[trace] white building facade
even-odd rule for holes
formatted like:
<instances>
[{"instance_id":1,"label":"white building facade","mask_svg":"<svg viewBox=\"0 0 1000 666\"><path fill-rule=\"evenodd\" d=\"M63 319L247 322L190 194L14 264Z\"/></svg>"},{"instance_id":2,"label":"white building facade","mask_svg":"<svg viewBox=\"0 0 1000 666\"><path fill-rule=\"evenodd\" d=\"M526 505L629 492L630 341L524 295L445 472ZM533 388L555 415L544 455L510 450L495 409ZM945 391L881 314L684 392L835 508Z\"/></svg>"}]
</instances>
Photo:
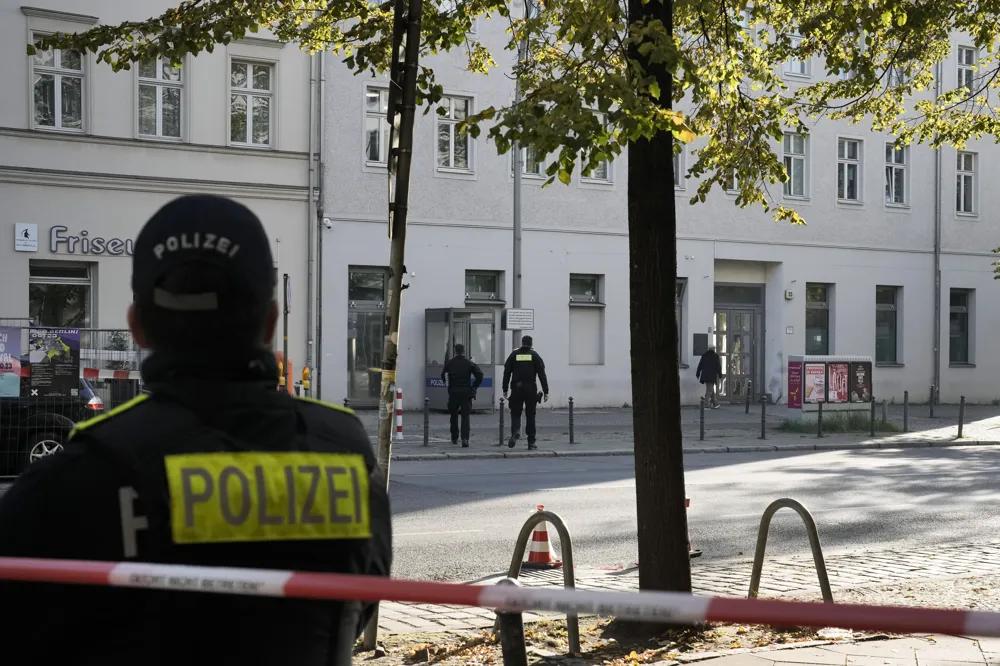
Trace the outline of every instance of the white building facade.
<instances>
[{"instance_id":1,"label":"white building facade","mask_svg":"<svg viewBox=\"0 0 1000 666\"><path fill-rule=\"evenodd\" d=\"M683 177L692 147L677 158L678 289L682 399L694 405L702 391L695 377L697 335L704 334L723 354L727 379L724 396L736 402L766 394L781 405L785 402L788 355L808 354L870 356L875 360L873 391L877 399L925 401L935 383L942 401L988 402L1000 397L1000 357L992 355L989 333L1000 325L999 286L992 280L999 192L983 186L1000 165L993 141L972 142L962 151L914 146L896 151L891 138L860 127L822 121L806 136L789 135L777 149L791 172L789 184L772 188L772 196L796 208L809 223L801 228L775 223L759 209L736 208L735 197L716 191L704 205L688 206L697 184ZM452 342L465 342L473 359L489 369L498 385L511 336L501 330L501 310L510 304L512 260L512 161L486 141L458 138L453 127L465 114L508 103L513 95L508 60L486 77L464 71L462 55L434 57L428 62L445 88L446 115L420 114L416 118L406 257L409 287L404 291L398 381L408 405L416 405L438 385L434 377ZM585 179L577 171L570 184L540 188L544 167L527 156L523 181L523 307L534 309L534 345L547 363L553 405L614 406L631 403L626 175L623 158ZM352 75L334 56L326 56L323 177L321 388L323 398L363 406L377 400L387 285L386 158L385 79ZM969 47L958 37L952 55L940 68L944 90L958 84ZM501 22L479 20L480 38L499 56L510 58ZM805 83L823 72L818 63L792 63L785 66L786 79ZM453 317L470 317L469 325L449 340L440 322L449 307Z\"/></svg>"},{"instance_id":2,"label":"white building facade","mask_svg":"<svg viewBox=\"0 0 1000 666\"><path fill-rule=\"evenodd\" d=\"M247 205L261 218L270 236L279 274L289 274L297 302L289 318L289 355L297 372L311 353L310 302L306 298L312 263L310 248L316 217L310 194L317 191L312 147L318 147L316 60L297 48L263 36L219 46L214 52L186 58L179 69L160 59L117 73L88 53L57 51L25 56L25 45L34 37L55 32L80 32L96 25L148 18L177 3L156 0L114 1L45 0L42 8L0 0L0 48L6 65L0 73L4 94L0 96L0 277L0 321L31 321L34 325L96 329L123 329L132 295L130 287L132 242L144 222L165 202L186 193L213 193L231 197ZM218 343L206 342L206 355Z\"/></svg>"}]
</instances>

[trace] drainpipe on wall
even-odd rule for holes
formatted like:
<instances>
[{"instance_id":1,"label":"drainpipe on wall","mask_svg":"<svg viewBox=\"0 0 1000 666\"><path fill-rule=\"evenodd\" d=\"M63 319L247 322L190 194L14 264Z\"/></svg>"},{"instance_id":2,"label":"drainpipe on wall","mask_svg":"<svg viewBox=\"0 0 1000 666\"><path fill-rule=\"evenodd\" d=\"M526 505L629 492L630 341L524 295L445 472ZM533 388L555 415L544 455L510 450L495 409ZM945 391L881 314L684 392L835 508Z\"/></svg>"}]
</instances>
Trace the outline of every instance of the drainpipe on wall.
<instances>
[{"instance_id":1,"label":"drainpipe on wall","mask_svg":"<svg viewBox=\"0 0 1000 666\"><path fill-rule=\"evenodd\" d=\"M939 392L941 379L941 326L942 310L941 249L942 227L941 201L942 175L942 150L939 146L935 151L934 227L934 321L933 352L934 364L932 376L932 383ZM939 61L936 65L935 80L935 93L937 99L941 94L941 83L942 73L941 64ZM934 400L936 396L930 396L929 400Z\"/></svg>"},{"instance_id":2,"label":"drainpipe on wall","mask_svg":"<svg viewBox=\"0 0 1000 666\"><path fill-rule=\"evenodd\" d=\"M311 54L310 59L310 95L308 121L308 190L307 217L307 266L305 306L306 312L306 357L303 367L312 368L314 355L313 286L315 263L314 257L316 222L315 193L316 187L316 152L315 148L316 120L316 90L317 86L316 65L316 54Z\"/></svg>"},{"instance_id":3,"label":"drainpipe on wall","mask_svg":"<svg viewBox=\"0 0 1000 666\"><path fill-rule=\"evenodd\" d=\"M316 255L318 259L315 269L316 274L315 315L316 320L315 331L315 356L317 360L316 366L313 370L313 394L318 400L321 394L322 340L322 319L323 307L322 294L323 284L322 280L323 272L323 220L325 216L324 202L325 196L325 168L326 164L325 153L325 89L326 85L325 68L326 57L322 52L319 57L319 71L318 138L319 148L318 201L314 226L316 234Z\"/></svg>"}]
</instances>

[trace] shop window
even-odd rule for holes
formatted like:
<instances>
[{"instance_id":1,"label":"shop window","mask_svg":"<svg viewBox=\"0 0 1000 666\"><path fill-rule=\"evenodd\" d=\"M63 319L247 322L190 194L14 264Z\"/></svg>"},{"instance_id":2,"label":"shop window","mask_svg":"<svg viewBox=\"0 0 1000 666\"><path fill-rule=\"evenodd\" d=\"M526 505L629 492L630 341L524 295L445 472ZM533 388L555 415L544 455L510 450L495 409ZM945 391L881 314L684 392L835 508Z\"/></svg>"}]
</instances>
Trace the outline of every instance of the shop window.
<instances>
[{"instance_id":1,"label":"shop window","mask_svg":"<svg viewBox=\"0 0 1000 666\"><path fill-rule=\"evenodd\" d=\"M487 271L465 271L465 300L470 301L488 301L502 303L501 292L501 272Z\"/></svg>"},{"instance_id":2,"label":"shop window","mask_svg":"<svg viewBox=\"0 0 1000 666\"><path fill-rule=\"evenodd\" d=\"M876 286L876 311L875 344L876 348L875 359L877 363L895 364L899 362L898 351L899 322L898 317L901 288L892 286Z\"/></svg>"},{"instance_id":3,"label":"shop window","mask_svg":"<svg viewBox=\"0 0 1000 666\"><path fill-rule=\"evenodd\" d=\"M827 355L831 353L830 338L830 318L832 285L809 283L806 288L806 319L805 324L806 332L805 355Z\"/></svg>"},{"instance_id":4,"label":"shop window","mask_svg":"<svg viewBox=\"0 0 1000 666\"><path fill-rule=\"evenodd\" d=\"M604 365L604 320L603 276L591 274L571 274L569 280L570 295L569 328L569 364L574 365Z\"/></svg>"},{"instance_id":5,"label":"shop window","mask_svg":"<svg viewBox=\"0 0 1000 666\"><path fill-rule=\"evenodd\" d=\"M974 290L960 289L950 289L949 331L949 361L951 365L970 365L973 361L973 352L971 328L974 294Z\"/></svg>"},{"instance_id":6,"label":"shop window","mask_svg":"<svg viewBox=\"0 0 1000 666\"><path fill-rule=\"evenodd\" d=\"M94 266L90 264L63 262L40 262L32 261L29 265L29 317L36 326L64 328L93 328L93 278Z\"/></svg>"}]
</instances>

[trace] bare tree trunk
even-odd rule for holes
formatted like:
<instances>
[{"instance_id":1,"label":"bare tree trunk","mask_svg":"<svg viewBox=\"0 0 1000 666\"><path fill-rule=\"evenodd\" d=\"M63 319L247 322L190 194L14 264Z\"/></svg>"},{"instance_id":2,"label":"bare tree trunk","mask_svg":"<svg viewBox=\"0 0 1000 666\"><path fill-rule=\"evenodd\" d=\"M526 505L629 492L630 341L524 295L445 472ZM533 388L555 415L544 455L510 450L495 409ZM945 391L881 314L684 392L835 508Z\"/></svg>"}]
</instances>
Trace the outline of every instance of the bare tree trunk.
<instances>
[{"instance_id":1,"label":"bare tree trunk","mask_svg":"<svg viewBox=\"0 0 1000 666\"><path fill-rule=\"evenodd\" d=\"M676 212L673 185L673 137L669 132L631 142L628 149L628 210L630 257L630 307L632 379L640 589L688 592L692 591L688 550L679 387L678 333L676 329ZM630 21L659 19L667 26L672 26L671 0L629 0ZM664 66L651 63L634 48L629 58L643 65L648 74L655 76L661 92L660 103L665 109L671 106L672 78Z\"/></svg>"}]
</instances>

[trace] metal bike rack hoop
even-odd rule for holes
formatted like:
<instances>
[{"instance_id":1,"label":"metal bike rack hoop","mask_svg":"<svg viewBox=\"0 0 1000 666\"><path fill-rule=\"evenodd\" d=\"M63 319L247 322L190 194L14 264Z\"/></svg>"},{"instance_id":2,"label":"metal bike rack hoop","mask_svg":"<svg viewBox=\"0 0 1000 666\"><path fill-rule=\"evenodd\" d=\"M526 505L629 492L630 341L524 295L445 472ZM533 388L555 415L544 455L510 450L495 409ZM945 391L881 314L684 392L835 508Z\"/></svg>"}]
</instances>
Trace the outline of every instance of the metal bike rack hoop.
<instances>
[{"instance_id":1,"label":"metal bike rack hoop","mask_svg":"<svg viewBox=\"0 0 1000 666\"><path fill-rule=\"evenodd\" d=\"M757 598L770 524L775 513L782 508L789 508L794 510L802 519L806 529L824 601L828 603L833 603L833 596L829 581L816 524L810 512L798 501L788 498L781 498L771 503L766 509L761 519L758 535L751 579L747 598Z\"/></svg>"}]
</instances>

